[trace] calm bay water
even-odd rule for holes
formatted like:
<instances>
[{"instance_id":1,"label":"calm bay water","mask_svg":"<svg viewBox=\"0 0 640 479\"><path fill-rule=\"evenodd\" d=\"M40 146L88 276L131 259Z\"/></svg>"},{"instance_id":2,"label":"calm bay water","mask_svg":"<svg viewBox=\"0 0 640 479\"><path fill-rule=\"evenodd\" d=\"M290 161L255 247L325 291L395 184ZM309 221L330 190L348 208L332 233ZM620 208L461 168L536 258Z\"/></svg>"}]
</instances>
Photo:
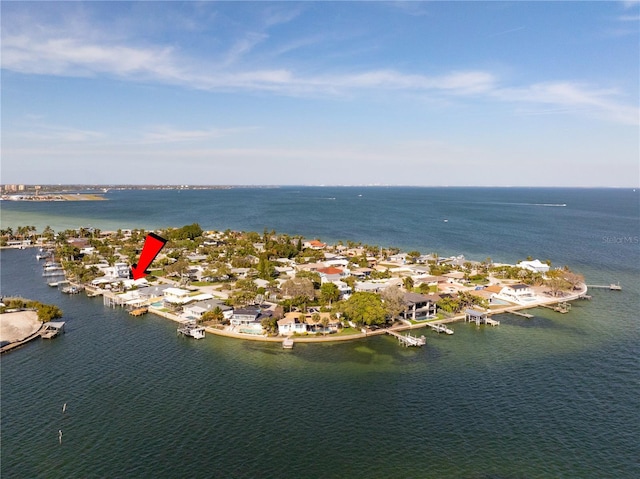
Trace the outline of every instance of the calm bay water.
<instances>
[{"instance_id":1,"label":"calm bay water","mask_svg":"<svg viewBox=\"0 0 640 479\"><path fill-rule=\"evenodd\" d=\"M576 302L568 316L536 309L532 320L505 315L496 329L456 323L453 337L427 332L426 348L403 349L389 336L342 344L298 345L290 352L277 346L209 336L201 342L176 336L176 324L150 315L136 320L121 311L104 308L100 299L63 295L45 285L33 251L1 251L1 290L4 295L19 294L62 306L68 333L52 341L38 340L1 358L2 427L1 472L3 477L134 477L457 478L638 477L640 407L638 314L640 293L639 202L638 193L630 190L349 188L282 188L202 191L117 191L107 194L111 201L86 203L2 203L2 227L24 225L62 227L95 226L104 229L177 226L196 221L206 228L298 233L328 241L351 240L449 255L463 253L469 258L511 262L529 255L571 266L586 275L588 283L621 282L623 292L593 291L593 301ZM58 445L58 429L63 431L63 445Z\"/></svg>"}]
</instances>

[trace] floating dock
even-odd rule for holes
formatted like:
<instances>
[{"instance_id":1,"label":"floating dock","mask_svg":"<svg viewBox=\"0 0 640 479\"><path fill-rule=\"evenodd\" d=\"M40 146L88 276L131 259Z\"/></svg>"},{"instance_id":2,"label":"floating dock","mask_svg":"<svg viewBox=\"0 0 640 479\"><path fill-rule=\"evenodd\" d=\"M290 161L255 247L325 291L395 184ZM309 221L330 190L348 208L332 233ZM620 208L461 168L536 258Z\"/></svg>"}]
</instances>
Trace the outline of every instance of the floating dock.
<instances>
[{"instance_id":1,"label":"floating dock","mask_svg":"<svg viewBox=\"0 0 640 479\"><path fill-rule=\"evenodd\" d=\"M294 340L291 338L286 338L285 340L284 338L282 345L283 349L292 349L294 345Z\"/></svg>"}]
</instances>

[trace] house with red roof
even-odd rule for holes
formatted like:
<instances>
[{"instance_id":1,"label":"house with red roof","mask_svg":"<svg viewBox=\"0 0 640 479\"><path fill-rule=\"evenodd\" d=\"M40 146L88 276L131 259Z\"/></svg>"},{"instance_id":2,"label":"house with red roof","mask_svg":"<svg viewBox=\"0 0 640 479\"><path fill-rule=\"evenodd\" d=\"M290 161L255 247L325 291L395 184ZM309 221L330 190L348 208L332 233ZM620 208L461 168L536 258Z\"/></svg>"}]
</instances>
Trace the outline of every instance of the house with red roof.
<instances>
[{"instance_id":1,"label":"house with red roof","mask_svg":"<svg viewBox=\"0 0 640 479\"><path fill-rule=\"evenodd\" d=\"M318 240L310 240L312 241L307 241L303 243L303 247L312 249L317 250L321 250L323 249L328 245Z\"/></svg>"},{"instance_id":2,"label":"house with red roof","mask_svg":"<svg viewBox=\"0 0 640 479\"><path fill-rule=\"evenodd\" d=\"M332 266L328 266L330 267L321 268L316 271L320 274L322 284L323 283L338 281L345 277L349 275L348 270L346 270Z\"/></svg>"}]
</instances>

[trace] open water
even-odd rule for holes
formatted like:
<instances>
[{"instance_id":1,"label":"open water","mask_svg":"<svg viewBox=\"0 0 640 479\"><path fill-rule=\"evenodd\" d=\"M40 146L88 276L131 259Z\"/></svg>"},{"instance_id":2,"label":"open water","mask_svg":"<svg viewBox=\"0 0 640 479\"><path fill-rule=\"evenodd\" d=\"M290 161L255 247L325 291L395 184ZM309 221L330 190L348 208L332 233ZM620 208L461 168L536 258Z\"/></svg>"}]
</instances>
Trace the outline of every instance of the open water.
<instances>
[{"instance_id":1,"label":"open water","mask_svg":"<svg viewBox=\"0 0 640 479\"><path fill-rule=\"evenodd\" d=\"M3 250L0 256L2 295L16 294L60 305L65 313L67 334L50 341L39 340L1 357L1 477L205 477L228 478L640 478L640 397L638 312L640 303L639 195L630 189L298 188L194 191L114 191L107 194L109 201L73 203L2 203L2 227L24 225L63 227L95 226L104 229L176 226L196 222L208 229L272 230L333 241L346 240L449 255L462 253L471 259L512 262L530 255L583 272L589 284L620 282L624 291L592 290L593 300L576 302L567 316L536 308L533 320L505 314L496 328L456 324L453 337L425 331L428 345L417 349L400 347L392 337L379 337L343 344L298 344L290 352L273 345L209 336L200 342L177 336L175 323L150 315L136 320L122 311L103 308L101 299L62 295L45 284L33 250Z\"/></svg>"}]
</instances>

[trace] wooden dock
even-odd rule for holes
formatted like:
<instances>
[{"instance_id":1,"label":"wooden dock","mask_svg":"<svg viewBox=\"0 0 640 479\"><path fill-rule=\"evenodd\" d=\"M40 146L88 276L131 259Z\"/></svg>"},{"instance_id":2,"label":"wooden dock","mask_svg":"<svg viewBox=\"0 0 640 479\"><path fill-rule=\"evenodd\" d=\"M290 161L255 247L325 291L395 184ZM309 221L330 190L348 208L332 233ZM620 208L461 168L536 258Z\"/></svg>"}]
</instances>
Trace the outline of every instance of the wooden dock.
<instances>
[{"instance_id":1,"label":"wooden dock","mask_svg":"<svg viewBox=\"0 0 640 479\"><path fill-rule=\"evenodd\" d=\"M616 284L612 283L608 285L586 285L587 288L596 289L606 289L614 291L619 291L623 290L619 283Z\"/></svg>"},{"instance_id":2,"label":"wooden dock","mask_svg":"<svg viewBox=\"0 0 640 479\"><path fill-rule=\"evenodd\" d=\"M137 317L141 316L149 312L147 307L140 307L142 308L137 308L130 311L129 312L130 315Z\"/></svg>"},{"instance_id":3,"label":"wooden dock","mask_svg":"<svg viewBox=\"0 0 640 479\"><path fill-rule=\"evenodd\" d=\"M571 309L571 304L567 302L561 302L554 305L548 305L542 304L538 306L542 307L547 308L559 313L564 314L568 313Z\"/></svg>"},{"instance_id":4,"label":"wooden dock","mask_svg":"<svg viewBox=\"0 0 640 479\"><path fill-rule=\"evenodd\" d=\"M451 329L442 324L430 323L426 323L428 324L426 325L435 331L439 333L437 334L444 333L451 336L455 332Z\"/></svg>"},{"instance_id":5,"label":"wooden dock","mask_svg":"<svg viewBox=\"0 0 640 479\"><path fill-rule=\"evenodd\" d=\"M282 347L285 349L293 349L294 344L294 340L293 339L288 337L283 340Z\"/></svg>"},{"instance_id":6,"label":"wooden dock","mask_svg":"<svg viewBox=\"0 0 640 479\"><path fill-rule=\"evenodd\" d=\"M496 326L500 324L500 322L496 320L489 318L489 313L484 311L480 311L472 308L470 308L465 311L465 322L475 322L478 326L481 324L485 324L493 326ZM512 311L501 311L498 313L510 312Z\"/></svg>"},{"instance_id":7,"label":"wooden dock","mask_svg":"<svg viewBox=\"0 0 640 479\"><path fill-rule=\"evenodd\" d=\"M413 346L420 347L426 344L426 339L424 335L420 337L409 335L403 335L391 330L387 330L387 333L397 338L399 342L402 346L409 347Z\"/></svg>"},{"instance_id":8,"label":"wooden dock","mask_svg":"<svg viewBox=\"0 0 640 479\"><path fill-rule=\"evenodd\" d=\"M519 316L524 317L529 319L534 317L535 316L529 313L526 313L514 310L510 310L512 311L505 311L505 313L507 313Z\"/></svg>"},{"instance_id":9,"label":"wooden dock","mask_svg":"<svg viewBox=\"0 0 640 479\"><path fill-rule=\"evenodd\" d=\"M45 339L51 339L55 337L64 332L64 326L65 322L48 322L44 324L42 329L40 332L40 336Z\"/></svg>"}]
</instances>

